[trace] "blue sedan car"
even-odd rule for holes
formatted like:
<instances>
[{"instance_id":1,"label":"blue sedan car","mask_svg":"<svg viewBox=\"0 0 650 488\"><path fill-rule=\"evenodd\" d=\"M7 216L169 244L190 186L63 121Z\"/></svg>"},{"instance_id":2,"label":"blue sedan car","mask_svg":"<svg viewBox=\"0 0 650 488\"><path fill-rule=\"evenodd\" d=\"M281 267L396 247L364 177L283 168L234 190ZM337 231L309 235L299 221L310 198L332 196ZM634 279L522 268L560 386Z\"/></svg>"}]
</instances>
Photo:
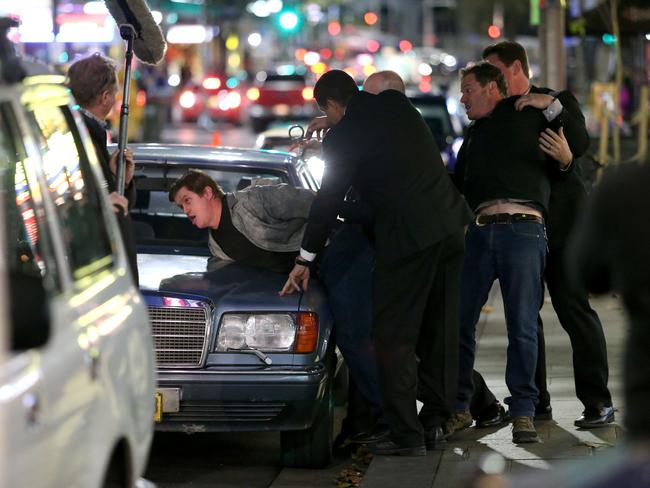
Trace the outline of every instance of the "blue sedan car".
<instances>
[{"instance_id":1,"label":"blue sedan car","mask_svg":"<svg viewBox=\"0 0 650 488\"><path fill-rule=\"evenodd\" d=\"M142 292L148 305L157 361L157 430L191 433L229 431L281 431L282 462L287 466L322 467L330 463L333 420L333 388L336 375L344 372L332 335L333 322L322 287L314 280L306 293L283 297L277 296L287 275L209 257L206 230L196 229L176 205L168 201L168 189L187 169L199 169L209 174L228 192L261 182L284 183L317 190L317 181L306 163L287 153L242 149L150 144L131 146L135 154L137 199L131 212L138 244L138 262Z\"/></svg>"}]
</instances>

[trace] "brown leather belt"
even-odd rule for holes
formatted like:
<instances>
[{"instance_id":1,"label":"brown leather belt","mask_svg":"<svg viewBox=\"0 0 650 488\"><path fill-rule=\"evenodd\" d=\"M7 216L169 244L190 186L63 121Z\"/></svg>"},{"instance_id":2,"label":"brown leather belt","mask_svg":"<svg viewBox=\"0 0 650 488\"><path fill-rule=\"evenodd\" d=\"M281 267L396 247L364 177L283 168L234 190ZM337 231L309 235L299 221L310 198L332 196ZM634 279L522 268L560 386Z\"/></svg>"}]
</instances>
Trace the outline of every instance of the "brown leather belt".
<instances>
[{"instance_id":1,"label":"brown leather belt","mask_svg":"<svg viewBox=\"0 0 650 488\"><path fill-rule=\"evenodd\" d=\"M488 214L478 215L475 220L476 225L482 226L492 224L511 224L515 222L530 221L542 224L544 223L542 218L534 214L518 213L511 214L507 213L498 213L496 214Z\"/></svg>"}]
</instances>

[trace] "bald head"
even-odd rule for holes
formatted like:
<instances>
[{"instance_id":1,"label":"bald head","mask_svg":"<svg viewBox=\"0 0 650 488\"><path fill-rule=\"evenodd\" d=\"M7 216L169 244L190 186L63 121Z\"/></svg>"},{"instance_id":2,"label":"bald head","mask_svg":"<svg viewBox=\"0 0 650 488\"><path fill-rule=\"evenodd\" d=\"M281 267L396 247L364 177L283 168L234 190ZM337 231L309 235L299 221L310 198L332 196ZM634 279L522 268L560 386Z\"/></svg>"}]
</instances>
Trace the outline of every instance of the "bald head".
<instances>
[{"instance_id":1,"label":"bald head","mask_svg":"<svg viewBox=\"0 0 650 488\"><path fill-rule=\"evenodd\" d=\"M365 81L363 85L363 90L372 94L377 94L385 90L391 89L396 90L402 93L405 93L405 86L401 77L394 71L385 70L376 72L369 76Z\"/></svg>"}]
</instances>

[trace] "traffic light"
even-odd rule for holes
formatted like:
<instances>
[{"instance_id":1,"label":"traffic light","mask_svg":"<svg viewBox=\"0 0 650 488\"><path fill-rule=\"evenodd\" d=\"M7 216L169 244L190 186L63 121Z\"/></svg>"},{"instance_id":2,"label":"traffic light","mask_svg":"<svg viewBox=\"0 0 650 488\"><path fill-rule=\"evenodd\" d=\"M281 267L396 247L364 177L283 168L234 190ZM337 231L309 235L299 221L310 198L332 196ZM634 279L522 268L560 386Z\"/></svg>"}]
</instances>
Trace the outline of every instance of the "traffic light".
<instances>
[{"instance_id":1,"label":"traffic light","mask_svg":"<svg viewBox=\"0 0 650 488\"><path fill-rule=\"evenodd\" d=\"M290 33L294 32L299 29L300 23L300 17L296 11L292 10L282 10L278 15L278 22L281 29L283 31L286 33Z\"/></svg>"},{"instance_id":2,"label":"traffic light","mask_svg":"<svg viewBox=\"0 0 650 488\"><path fill-rule=\"evenodd\" d=\"M616 43L616 36L613 36L615 35L608 33L606 33L602 35L602 39L605 44L608 45L612 45Z\"/></svg>"},{"instance_id":3,"label":"traffic light","mask_svg":"<svg viewBox=\"0 0 650 488\"><path fill-rule=\"evenodd\" d=\"M495 24L491 24L488 28L488 36L492 39L497 39L502 36L501 35L501 28Z\"/></svg>"}]
</instances>

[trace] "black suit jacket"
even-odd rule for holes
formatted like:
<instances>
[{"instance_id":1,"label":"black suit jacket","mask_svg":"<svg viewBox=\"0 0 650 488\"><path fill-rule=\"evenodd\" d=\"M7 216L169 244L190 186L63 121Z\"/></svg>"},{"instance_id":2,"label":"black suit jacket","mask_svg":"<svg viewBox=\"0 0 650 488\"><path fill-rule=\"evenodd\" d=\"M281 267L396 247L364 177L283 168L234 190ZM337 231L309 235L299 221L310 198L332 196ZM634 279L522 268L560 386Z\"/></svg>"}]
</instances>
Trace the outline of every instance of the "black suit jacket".
<instances>
[{"instance_id":1,"label":"black suit jacket","mask_svg":"<svg viewBox=\"0 0 650 488\"><path fill-rule=\"evenodd\" d=\"M321 187L312 205L302 245L305 250L317 253L323 248L348 188L354 186L362 200L372 207L375 216L374 227L376 254L379 259L392 260L407 256L431 246L460 229L471 220L473 215L449 178L432 135L419 113L401 92L388 90L376 95L360 92L351 99L342 120L329 131L323 142L323 151L326 167Z\"/></svg>"},{"instance_id":2,"label":"black suit jacket","mask_svg":"<svg viewBox=\"0 0 650 488\"><path fill-rule=\"evenodd\" d=\"M551 177L551 192L549 202L549 211L547 217L547 228L549 249L554 250L563 248L578 217L586 197L585 185L578 166L575 170L561 177ZM587 151L590 142L589 135L586 129L584 116L577 100L569 90L554 92L548 88L531 86L530 93L554 94L562 104L564 110L549 124L556 132L560 126L564 129L565 136L574 157L574 165L578 164L577 159Z\"/></svg>"},{"instance_id":3,"label":"black suit jacket","mask_svg":"<svg viewBox=\"0 0 650 488\"><path fill-rule=\"evenodd\" d=\"M116 178L110 170L109 162L110 156L107 147L107 135L105 127L96 120L82 112L82 115L90 136L105 179L107 183L108 191L112 192L116 191ZM137 266L137 255L135 238L130 213L125 216L120 211L116 215L129 261L133 277L136 284L140 281ZM130 209L135 202L136 196L136 189L133 181L125 188L124 196L128 199Z\"/></svg>"}]
</instances>

